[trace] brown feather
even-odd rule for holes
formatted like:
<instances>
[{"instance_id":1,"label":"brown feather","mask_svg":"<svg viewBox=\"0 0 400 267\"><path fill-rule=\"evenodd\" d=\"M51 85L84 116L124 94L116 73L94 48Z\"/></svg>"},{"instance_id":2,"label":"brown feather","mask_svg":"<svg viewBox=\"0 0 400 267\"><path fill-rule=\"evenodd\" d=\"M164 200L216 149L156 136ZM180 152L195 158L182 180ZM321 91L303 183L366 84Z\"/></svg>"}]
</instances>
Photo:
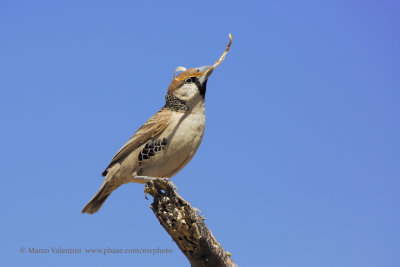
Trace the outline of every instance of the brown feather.
<instances>
[{"instance_id":1,"label":"brown feather","mask_svg":"<svg viewBox=\"0 0 400 267\"><path fill-rule=\"evenodd\" d=\"M162 133L166 129L169 124L170 120L172 114L170 110L162 108L153 116L141 127L135 133L128 141L116 154L113 158L111 162L102 174L104 176L108 174L108 169L128 156L132 152L139 147L149 140L156 137Z\"/></svg>"},{"instance_id":2,"label":"brown feather","mask_svg":"<svg viewBox=\"0 0 400 267\"><path fill-rule=\"evenodd\" d=\"M173 80L170 84L168 88L168 93L171 94L176 90L182 86L184 82L184 80L174 79ZM180 73L180 74L176 76L176 78L189 77L190 77L190 74L196 73L200 72L196 69L194 68L190 68L192 69L189 69Z\"/></svg>"}]
</instances>

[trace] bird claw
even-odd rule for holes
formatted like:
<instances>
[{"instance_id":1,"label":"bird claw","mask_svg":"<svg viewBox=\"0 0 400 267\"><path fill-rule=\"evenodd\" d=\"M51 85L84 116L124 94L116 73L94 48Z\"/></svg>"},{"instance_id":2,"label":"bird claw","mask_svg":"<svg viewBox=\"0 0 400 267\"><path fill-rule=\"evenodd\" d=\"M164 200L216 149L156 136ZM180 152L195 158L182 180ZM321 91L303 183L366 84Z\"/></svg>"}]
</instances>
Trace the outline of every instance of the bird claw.
<instances>
[{"instance_id":1,"label":"bird claw","mask_svg":"<svg viewBox=\"0 0 400 267\"><path fill-rule=\"evenodd\" d=\"M150 189L146 183L144 191L145 195L145 197L148 201L147 193L148 195L150 193Z\"/></svg>"},{"instance_id":2,"label":"bird claw","mask_svg":"<svg viewBox=\"0 0 400 267\"><path fill-rule=\"evenodd\" d=\"M166 181L166 182L170 181L170 178L166 177L158 177L140 176L132 176L133 182L147 184L147 183L151 181L155 181L156 179L160 179ZM179 191L178 187L175 184L171 183L172 189L178 193ZM147 196L147 195L150 191L150 190L147 185L146 186L144 191L145 193L145 198L148 199Z\"/></svg>"}]
</instances>

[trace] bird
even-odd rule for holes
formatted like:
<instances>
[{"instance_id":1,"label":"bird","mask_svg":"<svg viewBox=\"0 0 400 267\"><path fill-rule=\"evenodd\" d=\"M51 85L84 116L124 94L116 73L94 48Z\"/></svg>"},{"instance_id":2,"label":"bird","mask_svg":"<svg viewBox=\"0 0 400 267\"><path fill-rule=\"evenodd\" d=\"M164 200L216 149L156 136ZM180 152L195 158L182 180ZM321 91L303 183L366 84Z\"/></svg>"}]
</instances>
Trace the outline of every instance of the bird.
<instances>
[{"instance_id":1,"label":"bird","mask_svg":"<svg viewBox=\"0 0 400 267\"><path fill-rule=\"evenodd\" d=\"M216 67L224 58L230 46L232 38L229 34L230 41L223 55L213 66L204 66L187 69L183 67L179 67L175 70L173 79L168 88L165 97L165 105L141 126L135 133L116 153L102 174L105 178L98 191L82 210L82 213L94 214L98 211L112 192L122 185L132 182L144 184L153 179L160 178L170 178L176 174L190 162L202 142L205 128L205 97L208 79ZM175 76L176 71L182 71L179 75Z\"/></svg>"}]
</instances>

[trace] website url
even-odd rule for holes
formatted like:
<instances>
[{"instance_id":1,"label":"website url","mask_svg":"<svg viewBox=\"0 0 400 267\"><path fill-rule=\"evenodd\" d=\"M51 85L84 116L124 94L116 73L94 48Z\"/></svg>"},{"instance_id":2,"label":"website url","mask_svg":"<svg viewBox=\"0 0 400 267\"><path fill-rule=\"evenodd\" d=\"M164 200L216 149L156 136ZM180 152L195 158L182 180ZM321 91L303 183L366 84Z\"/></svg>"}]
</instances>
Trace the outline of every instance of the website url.
<instances>
[{"instance_id":1,"label":"website url","mask_svg":"<svg viewBox=\"0 0 400 267\"><path fill-rule=\"evenodd\" d=\"M99 254L103 255L120 254L145 254L149 255L166 254L170 254L174 251L169 248L129 248L125 249L121 248L113 248L109 247L105 248L74 248L52 247L47 248L29 247L20 247L20 254Z\"/></svg>"}]
</instances>

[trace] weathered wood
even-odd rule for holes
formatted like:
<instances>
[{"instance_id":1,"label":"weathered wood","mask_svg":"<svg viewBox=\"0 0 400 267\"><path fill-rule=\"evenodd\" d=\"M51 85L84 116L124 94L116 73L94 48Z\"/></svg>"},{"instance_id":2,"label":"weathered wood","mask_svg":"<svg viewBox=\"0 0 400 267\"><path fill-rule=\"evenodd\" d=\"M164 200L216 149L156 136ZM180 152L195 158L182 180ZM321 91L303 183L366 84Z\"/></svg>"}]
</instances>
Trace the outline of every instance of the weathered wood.
<instances>
[{"instance_id":1,"label":"weathered wood","mask_svg":"<svg viewBox=\"0 0 400 267\"><path fill-rule=\"evenodd\" d=\"M197 209L193 207L187 202L174 190L176 187L169 179L155 179L146 184L145 192L153 196L154 199L151 208L158 219L160 223L177 244L180 249L188 259L192 266L198 267L202 266L236 266L229 254L224 250L219 242L215 238L204 222L204 218L199 215Z\"/></svg>"}]
</instances>

